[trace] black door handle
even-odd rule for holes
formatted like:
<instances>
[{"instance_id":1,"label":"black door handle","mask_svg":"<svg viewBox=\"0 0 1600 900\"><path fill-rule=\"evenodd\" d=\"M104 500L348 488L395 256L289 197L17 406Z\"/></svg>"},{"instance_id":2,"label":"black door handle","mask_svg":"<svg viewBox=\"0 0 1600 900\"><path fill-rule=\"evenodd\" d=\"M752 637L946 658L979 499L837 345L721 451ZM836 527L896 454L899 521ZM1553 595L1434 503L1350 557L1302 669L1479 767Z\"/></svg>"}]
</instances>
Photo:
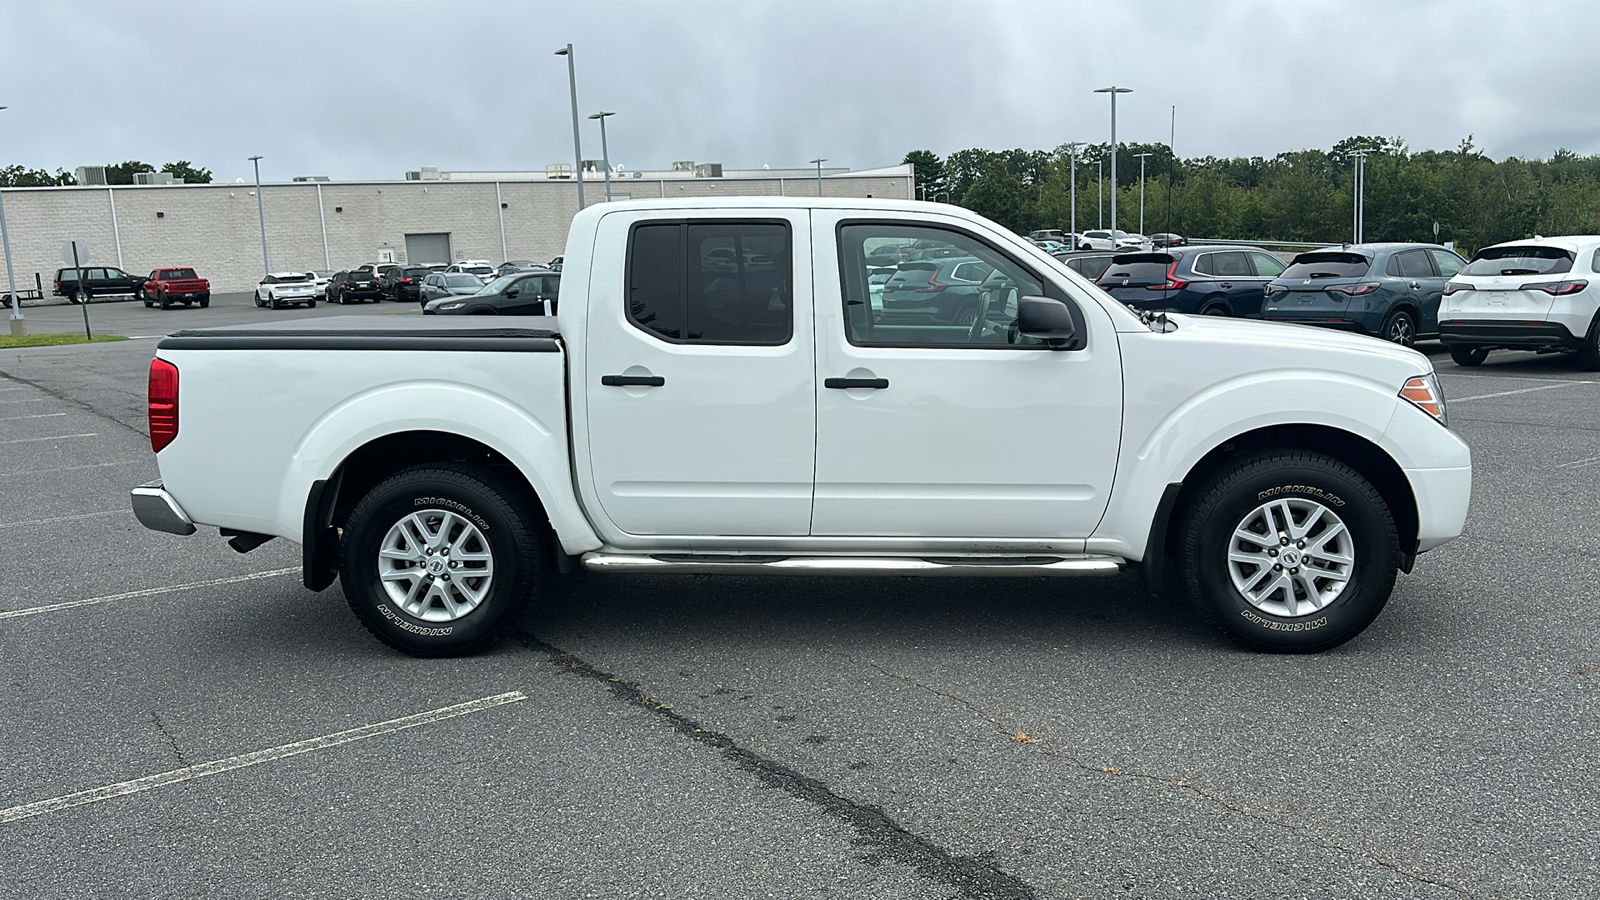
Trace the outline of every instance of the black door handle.
<instances>
[{"instance_id":1,"label":"black door handle","mask_svg":"<svg viewBox=\"0 0 1600 900\"><path fill-rule=\"evenodd\" d=\"M850 389L854 388L877 389L885 389L890 385L887 378L849 378L835 377L825 379L824 386L829 389Z\"/></svg>"},{"instance_id":2,"label":"black door handle","mask_svg":"<svg viewBox=\"0 0 1600 900\"><path fill-rule=\"evenodd\" d=\"M666 380L661 376L604 375L601 380L602 386L640 386L655 387L664 386Z\"/></svg>"}]
</instances>

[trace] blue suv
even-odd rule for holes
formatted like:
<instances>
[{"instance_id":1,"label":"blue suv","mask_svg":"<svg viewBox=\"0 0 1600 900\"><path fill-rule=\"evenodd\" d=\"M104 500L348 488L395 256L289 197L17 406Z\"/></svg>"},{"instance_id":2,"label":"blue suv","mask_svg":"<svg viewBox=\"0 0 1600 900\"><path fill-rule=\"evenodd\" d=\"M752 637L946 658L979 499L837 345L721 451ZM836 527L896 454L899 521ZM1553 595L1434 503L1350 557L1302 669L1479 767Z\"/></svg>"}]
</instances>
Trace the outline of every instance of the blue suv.
<instances>
[{"instance_id":1,"label":"blue suv","mask_svg":"<svg viewBox=\"0 0 1600 900\"><path fill-rule=\"evenodd\" d=\"M1453 251L1436 244L1404 243L1370 243L1312 251L1296 255L1287 270L1270 284L1259 317L1270 320L1334 328L1379 337L1408 347L1419 338L1438 336L1438 314L1444 284L1467 264Z\"/></svg>"},{"instance_id":2,"label":"blue suv","mask_svg":"<svg viewBox=\"0 0 1600 900\"><path fill-rule=\"evenodd\" d=\"M1250 247L1206 246L1185 246L1156 251L1117 254L1095 283L1113 297L1134 309L1220 316L1249 316L1259 313L1266 285L1285 271L1285 264L1270 252Z\"/></svg>"}]
</instances>

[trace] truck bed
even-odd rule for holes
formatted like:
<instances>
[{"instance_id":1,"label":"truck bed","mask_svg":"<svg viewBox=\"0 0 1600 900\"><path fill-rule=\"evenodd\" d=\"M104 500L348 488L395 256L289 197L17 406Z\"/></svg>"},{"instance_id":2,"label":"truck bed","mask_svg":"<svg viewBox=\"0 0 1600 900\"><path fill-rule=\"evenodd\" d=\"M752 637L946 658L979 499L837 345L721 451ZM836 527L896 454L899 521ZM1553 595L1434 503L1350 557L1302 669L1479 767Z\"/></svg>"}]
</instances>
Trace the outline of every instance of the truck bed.
<instances>
[{"instance_id":1,"label":"truck bed","mask_svg":"<svg viewBox=\"0 0 1600 900\"><path fill-rule=\"evenodd\" d=\"M158 350L269 350L273 349L396 350L557 352L558 323L555 317L517 317L516 325L488 324L482 317L340 316L275 323L257 323L177 331L158 343Z\"/></svg>"}]
</instances>

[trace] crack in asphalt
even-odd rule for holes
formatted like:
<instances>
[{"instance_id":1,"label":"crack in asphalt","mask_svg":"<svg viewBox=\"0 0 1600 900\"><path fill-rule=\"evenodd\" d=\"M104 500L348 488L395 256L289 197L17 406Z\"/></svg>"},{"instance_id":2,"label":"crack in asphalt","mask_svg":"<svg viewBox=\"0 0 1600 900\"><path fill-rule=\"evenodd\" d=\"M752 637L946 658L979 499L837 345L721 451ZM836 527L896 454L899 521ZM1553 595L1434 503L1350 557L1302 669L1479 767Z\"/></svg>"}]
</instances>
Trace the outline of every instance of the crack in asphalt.
<instances>
[{"instance_id":1,"label":"crack in asphalt","mask_svg":"<svg viewBox=\"0 0 1600 900\"><path fill-rule=\"evenodd\" d=\"M1470 898L1476 896L1466 889L1431 875L1406 869L1397 860L1387 859L1367 851L1342 845L1314 832L1305 826L1258 813L1235 803L1222 794L1203 788L1183 779L1159 774L1119 769L1108 765L1095 765L1044 745L1035 751L1066 763L1087 773L1151 782L1190 793L1242 818L1261 822L1285 829L1314 845L1352 857L1365 859L1404 878L1450 890L1459 896ZM1020 732L1015 732L977 703L963 696L892 671L874 662L843 654L850 661L873 669L885 676L957 703L1015 740ZM1036 738L1025 742L1033 745L1041 742Z\"/></svg>"},{"instance_id":2,"label":"crack in asphalt","mask_svg":"<svg viewBox=\"0 0 1600 900\"><path fill-rule=\"evenodd\" d=\"M0 370L0 377L34 388L56 399L74 406L97 417L104 419L145 438L149 437L148 432L127 423L82 401L46 386L39 382Z\"/></svg>"},{"instance_id":3,"label":"crack in asphalt","mask_svg":"<svg viewBox=\"0 0 1600 900\"><path fill-rule=\"evenodd\" d=\"M157 712L151 710L151 716L158 729L167 740L183 768L189 768L192 764L187 759L176 739Z\"/></svg>"},{"instance_id":4,"label":"crack in asphalt","mask_svg":"<svg viewBox=\"0 0 1600 900\"><path fill-rule=\"evenodd\" d=\"M879 807L860 804L837 795L822 782L740 746L731 737L707 728L648 695L640 685L596 668L576 656L544 642L528 633L517 635L530 648L549 654L552 664L564 672L604 684L614 699L645 708L663 719L673 730L697 743L720 751L723 757L764 783L810 804L853 828L861 842L874 850L863 859L872 864L886 860L904 865L923 877L952 888L971 900L1034 900L1038 895L1033 887L995 865L989 853L962 857L906 830Z\"/></svg>"}]
</instances>

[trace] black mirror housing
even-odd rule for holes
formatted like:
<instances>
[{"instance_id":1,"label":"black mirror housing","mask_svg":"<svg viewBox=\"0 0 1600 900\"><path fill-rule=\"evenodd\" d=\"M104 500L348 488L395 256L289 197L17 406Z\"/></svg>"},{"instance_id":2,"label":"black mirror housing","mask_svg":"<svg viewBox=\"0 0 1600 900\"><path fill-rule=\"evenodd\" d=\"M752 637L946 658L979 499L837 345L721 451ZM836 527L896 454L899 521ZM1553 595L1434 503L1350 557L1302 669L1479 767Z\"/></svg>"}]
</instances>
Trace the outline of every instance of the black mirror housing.
<instances>
[{"instance_id":1,"label":"black mirror housing","mask_svg":"<svg viewBox=\"0 0 1600 900\"><path fill-rule=\"evenodd\" d=\"M1051 350L1071 350L1078 336L1071 310L1062 301L1040 296L1025 296L1018 300L1017 326L1020 335L1044 341Z\"/></svg>"}]
</instances>

